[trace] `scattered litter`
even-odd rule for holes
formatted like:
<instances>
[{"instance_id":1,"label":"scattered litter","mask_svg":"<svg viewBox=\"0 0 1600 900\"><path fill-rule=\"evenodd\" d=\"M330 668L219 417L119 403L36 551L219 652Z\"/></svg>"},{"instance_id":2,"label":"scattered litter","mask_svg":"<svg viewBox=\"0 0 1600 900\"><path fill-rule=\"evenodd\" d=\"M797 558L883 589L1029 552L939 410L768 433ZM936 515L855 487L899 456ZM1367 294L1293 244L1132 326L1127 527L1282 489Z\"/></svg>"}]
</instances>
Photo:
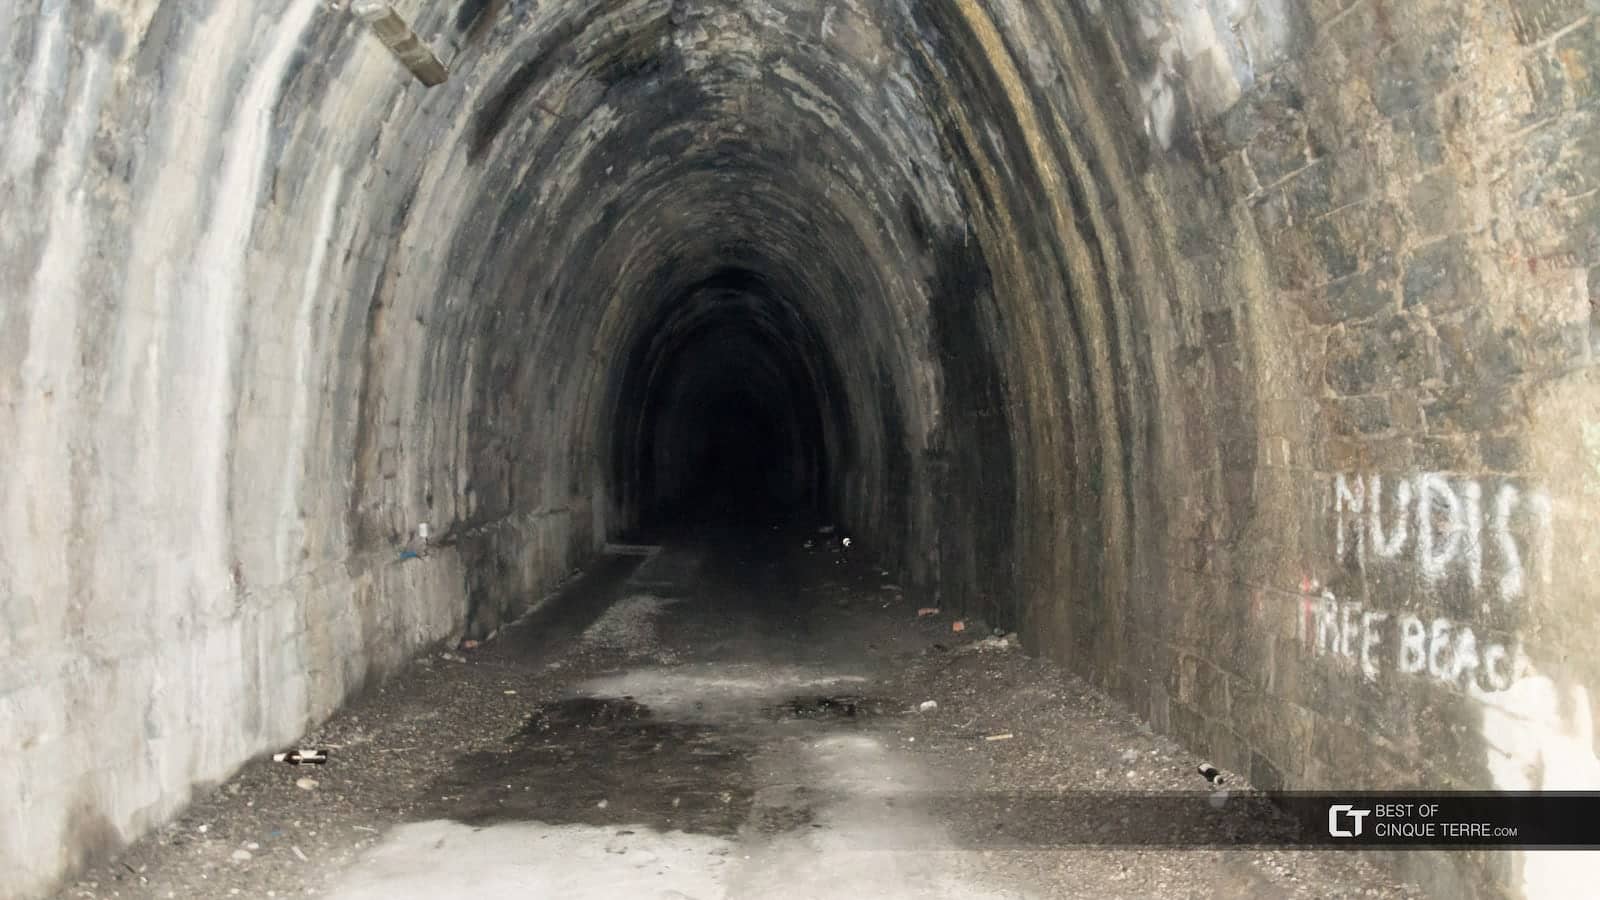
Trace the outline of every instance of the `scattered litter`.
<instances>
[{"instance_id":1,"label":"scattered litter","mask_svg":"<svg viewBox=\"0 0 1600 900\"><path fill-rule=\"evenodd\" d=\"M1010 733L1001 733L999 734L989 735L985 736L985 740L990 742L1010 740L1014 738L1014 734Z\"/></svg>"},{"instance_id":2,"label":"scattered litter","mask_svg":"<svg viewBox=\"0 0 1600 900\"><path fill-rule=\"evenodd\" d=\"M808 550L814 548L815 543L812 539L808 539L803 543L803 548Z\"/></svg>"},{"instance_id":3,"label":"scattered litter","mask_svg":"<svg viewBox=\"0 0 1600 900\"><path fill-rule=\"evenodd\" d=\"M933 711L938 709L938 702L933 700L928 700L923 702L918 706L919 711L924 713Z\"/></svg>"},{"instance_id":4,"label":"scattered litter","mask_svg":"<svg viewBox=\"0 0 1600 900\"><path fill-rule=\"evenodd\" d=\"M957 651L961 653L1004 651L1018 649L1021 644L1016 634L1012 633L1002 637L990 637L963 646Z\"/></svg>"},{"instance_id":5,"label":"scattered litter","mask_svg":"<svg viewBox=\"0 0 1600 900\"><path fill-rule=\"evenodd\" d=\"M460 649L468 651L477 649L480 645L479 641L472 639L469 639L462 641Z\"/></svg>"},{"instance_id":6,"label":"scattered litter","mask_svg":"<svg viewBox=\"0 0 1600 900\"><path fill-rule=\"evenodd\" d=\"M318 749L300 749L291 751L275 753L272 760L293 765L310 764L317 765L324 765L327 761L327 751Z\"/></svg>"},{"instance_id":7,"label":"scattered litter","mask_svg":"<svg viewBox=\"0 0 1600 900\"><path fill-rule=\"evenodd\" d=\"M606 809L608 806L608 800L602 799L596 804L597 808L602 809Z\"/></svg>"},{"instance_id":8,"label":"scattered litter","mask_svg":"<svg viewBox=\"0 0 1600 900\"><path fill-rule=\"evenodd\" d=\"M966 627L964 622L960 620L952 621L952 631L958 633L963 632Z\"/></svg>"},{"instance_id":9,"label":"scattered litter","mask_svg":"<svg viewBox=\"0 0 1600 900\"><path fill-rule=\"evenodd\" d=\"M1122 762L1126 764L1133 764L1137 762L1139 758L1139 754L1137 750L1129 748L1123 751L1121 755Z\"/></svg>"},{"instance_id":10,"label":"scattered litter","mask_svg":"<svg viewBox=\"0 0 1600 900\"><path fill-rule=\"evenodd\" d=\"M518 692L515 690L505 690L502 694L509 696L515 696Z\"/></svg>"},{"instance_id":11,"label":"scattered litter","mask_svg":"<svg viewBox=\"0 0 1600 900\"><path fill-rule=\"evenodd\" d=\"M355 830L364 831L376 834L380 833L379 829L367 826L358 825L354 825L351 827Z\"/></svg>"},{"instance_id":12,"label":"scattered litter","mask_svg":"<svg viewBox=\"0 0 1600 900\"><path fill-rule=\"evenodd\" d=\"M253 854L249 851L244 849L240 849L233 851L231 858L236 861L247 861L253 858Z\"/></svg>"},{"instance_id":13,"label":"scattered litter","mask_svg":"<svg viewBox=\"0 0 1600 900\"><path fill-rule=\"evenodd\" d=\"M209 828L209 824L200 824L196 829L198 833L204 834L208 832Z\"/></svg>"},{"instance_id":14,"label":"scattered litter","mask_svg":"<svg viewBox=\"0 0 1600 900\"><path fill-rule=\"evenodd\" d=\"M925 607L917 610L917 614L918 618L938 615L940 611L939 608L929 607Z\"/></svg>"},{"instance_id":15,"label":"scattered litter","mask_svg":"<svg viewBox=\"0 0 1600 900\"><path fill-rule=\"evenodd\" d=\"M302 777L295 782L296 786L302 790L311 791L316 789L320 783L316 780L308 777Z\"/></svg>"},{"instance_id":16,"label":"scattered litter","mask_svg":"<svg viewBox=\"0 0 1600 900\"><path fill-rule=\"evenodd\" d=\"M463 663L466 662L466 658L446 651L439 654L441 659L448 661Z\"/></svg>"},{"instance_id":17,"label":"scattered litter","mask_svg":"<svg viewBox=\"0 0 1600 900\"><path fill-rule=\"evenodd\" d=\"M851 538L845 536L841 541L841 545L845 548L851 547L853 543Z\"/></svg>"},{"instance_id":18,"label":"scattered litter","mask_svg":"<svg viewBox=\"0 0 1600 900\"><path fill-rule=\"evenodd\" d=\"M254 841L245 843L245 849L252 851L258 850L260 846L258 842L252 842Z\"/></svg>"},{"instance_id":19,"label":"scattered litter","mask_svg":"<svg viewBox=\"0 0 1600 900\"><path fill-rule=\"evenodd\" d=\"M309 862L308 858L304 852L297 846L291 845L291 850L298 859L303 862Z\"/></svg>"},{"instance_id":20,"label":"scattered litter","mask_svg":"<svg viewBox=\"0 0 1600 900\"><path fill-rule=\"evenodd\" d=\"M421 558L420 555L417 551L408 549L401 552L399 555L400 560L404 561Z\"/></svg>"},{"instance_id":21,"label":"scattered litter","mask_svg":"<svg viewBox=\"0 0 1600 900\"><path fill-rule=\"evenodd\" d=\"M1198 772L1209 781L1212 785L1220 785L1224 783L1224 777L1216 768L1207 763L1202 763L1197 768Z\"/></svg>"}]
</instances>

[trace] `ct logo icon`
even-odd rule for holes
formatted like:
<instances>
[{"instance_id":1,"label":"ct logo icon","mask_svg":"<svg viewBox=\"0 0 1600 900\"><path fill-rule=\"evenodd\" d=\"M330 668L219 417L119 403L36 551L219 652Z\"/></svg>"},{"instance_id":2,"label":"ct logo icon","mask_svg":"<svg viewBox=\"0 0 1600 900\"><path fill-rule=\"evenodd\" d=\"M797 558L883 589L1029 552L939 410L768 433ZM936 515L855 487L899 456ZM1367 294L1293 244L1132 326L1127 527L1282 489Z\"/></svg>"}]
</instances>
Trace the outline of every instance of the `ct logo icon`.
<instances>
[{"instance_id":1,"label":"ct logo icon","mask_svg":"<svg viewBox=\"0 0 1600 900\"><path fill-rule=\"evenodd\" d=\"M1368 809L1358 809L1346 804L1335 804L1330 806L1328 814L1328 831L1331 837L1347 838L1361 835L1363 827L1362 820L1372 811ZM1348 818L1353 824L1353 828L1347 829L1341 827L1341 818Z\"/></svg>"}]
</instances>

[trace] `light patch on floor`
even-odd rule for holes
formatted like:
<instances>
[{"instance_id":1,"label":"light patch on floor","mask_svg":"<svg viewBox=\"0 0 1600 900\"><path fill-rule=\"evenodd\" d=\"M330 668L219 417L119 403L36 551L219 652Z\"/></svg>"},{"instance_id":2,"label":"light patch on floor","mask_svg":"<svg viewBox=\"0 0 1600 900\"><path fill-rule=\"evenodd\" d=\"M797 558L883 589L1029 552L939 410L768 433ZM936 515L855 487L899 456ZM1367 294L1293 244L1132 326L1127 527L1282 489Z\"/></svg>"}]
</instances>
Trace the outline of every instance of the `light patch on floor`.
<instances>
[{"instance_id":1,"label":"light patch on floor","mask_svg":"<svg viewBox=\"0 0 1600 900\"><path fill-rule=\"evenodd\" d=\"M750 664L707 664L665 668L643 668L587 681L579 687L582 692L596 696L630 696L659 714L677 718L710 719L729 712L743 712L804 692L826 692L845 685L865 683L868 679L861 676L829 673L806 667Z\"/></svg>"},{"instance_id":2,"label":"light patch on floor","mask_svg":"<svg viewBox=\"0 0 1600 900\"><path fill-rule=\"evenodd\" d=\"M668 607L681 601L677 598L666 598L648 594L639 594L626 597L616 603L584 631L581 639L588 644L633 655L646 655L660 650L655 620Z\"/></svg>"},{"instance_id":3,"label":"light patch on floor","mask_svg":"<svg viewBox=\"0 0 1600 900\"><path fill-rule=\"evenodd\" d=\"M607 827L521 823L478 828L447 821L432 821L398 826L358 861L326 895L337 900L380 900L470 895L476 898L649 898L653 900L711 900L789 898L853 900L863 896L886 898L994 898L1018 895L983 886L996 880L983 867L982 854L956 848L944 828L920 811L884 800L929 787L927 776L870 735L829 735L805 743L793 762L799 785L821 790L833 798L814 809L816 824L761 838L752 833L737 841L623 823ZM780 807L795 800L775 785L765 805Z\"/></svg>"},{"instance_id":4,"label":"light patch on floor","mask_svg":"<svg viewBox=\"0 0 1600 900\"><path fill-rule=\"evenodd\" d=\"M389 831L382 843L363 857L326 895L337 900L397 900L471 895L478 900L549 898L608 900L622 897L655 900L707 900L728 896L723 883L732 846L727 840L678 832L659 833L639 828L605 828L517 823L478 829L446 820L407 824Z\"/></svg>"},{"instance_id":5,"label":"light patch on floor","mask_svg":"<svg viewBox=\"0 0 1600 900\"><path fill-rule=\"evenodd\" d=\"M809 784L837 799L815 810L819 828L795 830L776 836L770 843L750 849L750 860L742 863L730 880L730 896L757 898L972 898L1014 897L1018 894L987 886L997 880L982 868L982 854L956 848L946 830L920 811L886 800L931 787L925 773L869 735L836 734L808 744L796 762Z\"/></svg>"}]
</instances>

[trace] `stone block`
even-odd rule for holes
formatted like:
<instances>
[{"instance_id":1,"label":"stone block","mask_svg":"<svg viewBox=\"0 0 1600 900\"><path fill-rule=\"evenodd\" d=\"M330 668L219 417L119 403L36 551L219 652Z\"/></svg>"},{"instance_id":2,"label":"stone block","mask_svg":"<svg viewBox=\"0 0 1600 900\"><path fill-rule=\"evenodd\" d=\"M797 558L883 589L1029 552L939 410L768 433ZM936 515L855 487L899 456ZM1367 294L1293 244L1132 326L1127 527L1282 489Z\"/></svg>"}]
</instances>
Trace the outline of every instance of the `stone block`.
<instances>
[{"instance_id":1,"label":"stone block","mask_svg":"<svg viewBox=\"0 0 1600 900\"><path fill-rule=\"evenodd\" d=\"M1486 434L1479 437L1479 457L1484 467L1490 471L1509 474L1519 473L1526 467L1528 460L1526 436L1520 433L1507 433L1503 434Z\"/></svg>"},{"instance_id":2,"label":"stone block","mask_svg":"<svg viewBox=\"0 0 1600 900\"><path fill-rule=\"evenodd\" d=\"M1407 309L1424 306L1435 313L1456 309L1481 300L1485 292L1475 256L1465 236L1456 236L1441 240L1414 251L1405 261L1405 273L1403 283L1403 303Z\"/></svg>"},{"instance_id":3,"label":"stone block","mask_svg":"<svg viewBox=\"0 0 1600 900\"><path fill-rule=\"evenodd\" d=\"M1413 441L1416 465L1426 471L1465 473L1477 471L1481 465L1477 442L1473 436L1461 434L1439 434L1419 437Z\"/></svg>"},{"instance_id":4,"label":"stone block","mask_svg":"<svg viewBox=\"0 0 1600 900\"><path fill-rule=\"evenodd\" d=\"M1257 119L1251 123L1255 129L1244 151L1258 182L1265 186L1274 185L1293 173L1306 167L1311 161L1306 124L1299 110L1286 104L1266 104L1254 108Z\"/></svg>"},{"instance_id":5,"label":"stone block","mask_svg":"<svg viewBox=\"0 0 1600 900\"><path fill-rule=\"evenodd\" d=\"M1334 433L1347 436L1376 434L1389 431L1393 426L1389 397L1381 395L1341 398L1328 398L1323 401L1323 407L1328 418L1330 430Z\"/></svg>"},{"instance_id":6,"label":"stone block","mask_svg":"<svg viewBox=\"0 0 1600 900\"><path fill-rule=\"evenodd\" d=\"M1435 381L1439 372L1438 355L1431 336L1411 316L1396 314L1345 327L1343 332L1330 338L1326 374L1327 384L1340 395L1368 394Z\"/></svg>"},{"instance_id":7,"label":"stone block","mask_svg":"<svg viewBox=\"0 0 1600 900\"><path fill-rule=\"evenodd\" d=\"M1524 420L1524 404L1515 390L1504 385L1487 385L1468 388L1455 387L1437 392L1423 404L1430 430L1448 433L1474 432L1504 428Z\"/></svg>"},{"instance_id":8,"label":"stone block","mask_svg":"<svg viewBox=\"0 0 1600 900\"><path fill-rule=\"evenodd\" d=\"M1522 44L1534 44L1574 23L1586 14L1586 0L1519 0L1511 5L1514 33Z\"/></svg>"},{"instance_id":9,"label":"stone block","mask_svg":"<svg viewBox=\"0 0 1600 900\"><path fill-rule=\"evenodd\" d=\"M1400 171L1392 172L1390 177L1405 174L1404 170L1408 165L1418 172L1434 168L1444 162L1444 143L1440 119L1433 103L1429 102L1392 117L1391 126L1398 157L1392 167ZM1406 162L1403 150L1408 152L1413 162Z\"/></svg>"},{"instance_id":10,"label":"stone block","mask_svg":"<svg viewBox=\"0 0 1600 900\"><path fill-rule=\"evenodd\" d=\"M1423 176L1413 185L1409 195L1409 211L1419 237L1434 237L1462 231L1470 226L1466 210L1462 202L1462 187L1452 172L1439 170Z\"/></svg>"},{"instance_id":11,"label":"stone block","mask_svg":"<svg viewBox=\"0 0 1600 900\"><path fill-rule=\"evenodd\" d=\"M1573 104L1581 108L1592 108L1600 104L1600 18L1596 18L1587 25L1562 36L1553 45L1553 62L1560 68L1560 80Z\"/></svg>"},{"instance_id":12,"label":"stone block","mask_svg":"<svg viewBox=\"0 0 1600 900\"><path fill-rule=\"evenodd\" d=\"M1381 257L1369 269L1306 291L1296 297L1310 320L1315 324L1331 324L1368 319L1386 312L1398 311L1399 305L1399 268L1392 257Z\"/></svg>"}]
</instances>

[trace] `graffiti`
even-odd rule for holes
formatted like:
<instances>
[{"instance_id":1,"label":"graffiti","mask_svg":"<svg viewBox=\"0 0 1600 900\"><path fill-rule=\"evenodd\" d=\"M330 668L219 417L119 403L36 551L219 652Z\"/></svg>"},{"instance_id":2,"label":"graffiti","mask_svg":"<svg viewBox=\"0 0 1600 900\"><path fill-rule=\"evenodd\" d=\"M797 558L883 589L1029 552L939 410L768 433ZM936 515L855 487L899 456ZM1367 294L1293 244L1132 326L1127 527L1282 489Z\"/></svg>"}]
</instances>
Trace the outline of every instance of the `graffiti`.
<instances>
[{"instance_id":1,"label":"graffiti","mask_svg":"<svg viewBox=\"0 0 1600 900\"><path fill-rule=\"evenodd\" d=\"M1528 568L1533 566L1542 582L1550 581L1552 536L1549 498L1541 491L1524 492L1511 483L1499 484L1487 498L1484 483L1474 479L1451 480L1441 473L1423 473L1410 478L1391 478L1387 487L1383 475L1337 475L1333 482L1336 558L1343 563L1352 553L1358 567L1365 572L1372 563L1410 562L1427 584L1437 584L1456 572L1463 573L1472 589L1488 588L1508 603L1523 596L1528 587Z\"/></svg>"},{"instance_id":2,"label":"graffiti","mask_svg":"<svg viewBox=\"0 0 1600 900\"><path fill-rule=\"evenodd\" d=\"M1336 565L1372 576L1375 567L1411 567L1422 585L1476 596L1485 619L1475 623L1399 609L1378 609L1360 601L1342 601L1309 575L1300 582L1298 637L1304 651L1335 670L1387 690L1399 688L1402 678L1458 691L1482 711L1480 738L1489 776L1497 790L1594 790L1600 787L1600 756L1596 756L1590 692L1582 685L1565 683L1536 669L1518 633L1489 629L1483 621L1519 622L1524 610L1503 608L1553 579L1552 502L1542 490L1500 479L1453 478L1437 472L1406 477L1339 474L1331 482ZM1577 896L1592 877L1595 861L1590 854L1524 851L1520 866L1522 896ZM1585 426L1584 438L1600 471L1600 427Z\"/></svg>"},{"instance_id":3,"label":"graffiti","mask_svg":"<svg viewBox=\"0 0 1600 900\"><path fill-rule=\"evenodd\" d=\"M1308 646L1315 655L1345 659L1369 681L1377 681L1385 671L1427 677L1462 690L1503 691L1510 687L1512 651L1499 641L1481 640L1471 625L1440 617L1426 619L1416 614L1366 608L1361 601L1339 601L1331 591L1323 590L1319 596L1303 596L1299 635L1302 644Z\"/></svg>"}]
</instances>

